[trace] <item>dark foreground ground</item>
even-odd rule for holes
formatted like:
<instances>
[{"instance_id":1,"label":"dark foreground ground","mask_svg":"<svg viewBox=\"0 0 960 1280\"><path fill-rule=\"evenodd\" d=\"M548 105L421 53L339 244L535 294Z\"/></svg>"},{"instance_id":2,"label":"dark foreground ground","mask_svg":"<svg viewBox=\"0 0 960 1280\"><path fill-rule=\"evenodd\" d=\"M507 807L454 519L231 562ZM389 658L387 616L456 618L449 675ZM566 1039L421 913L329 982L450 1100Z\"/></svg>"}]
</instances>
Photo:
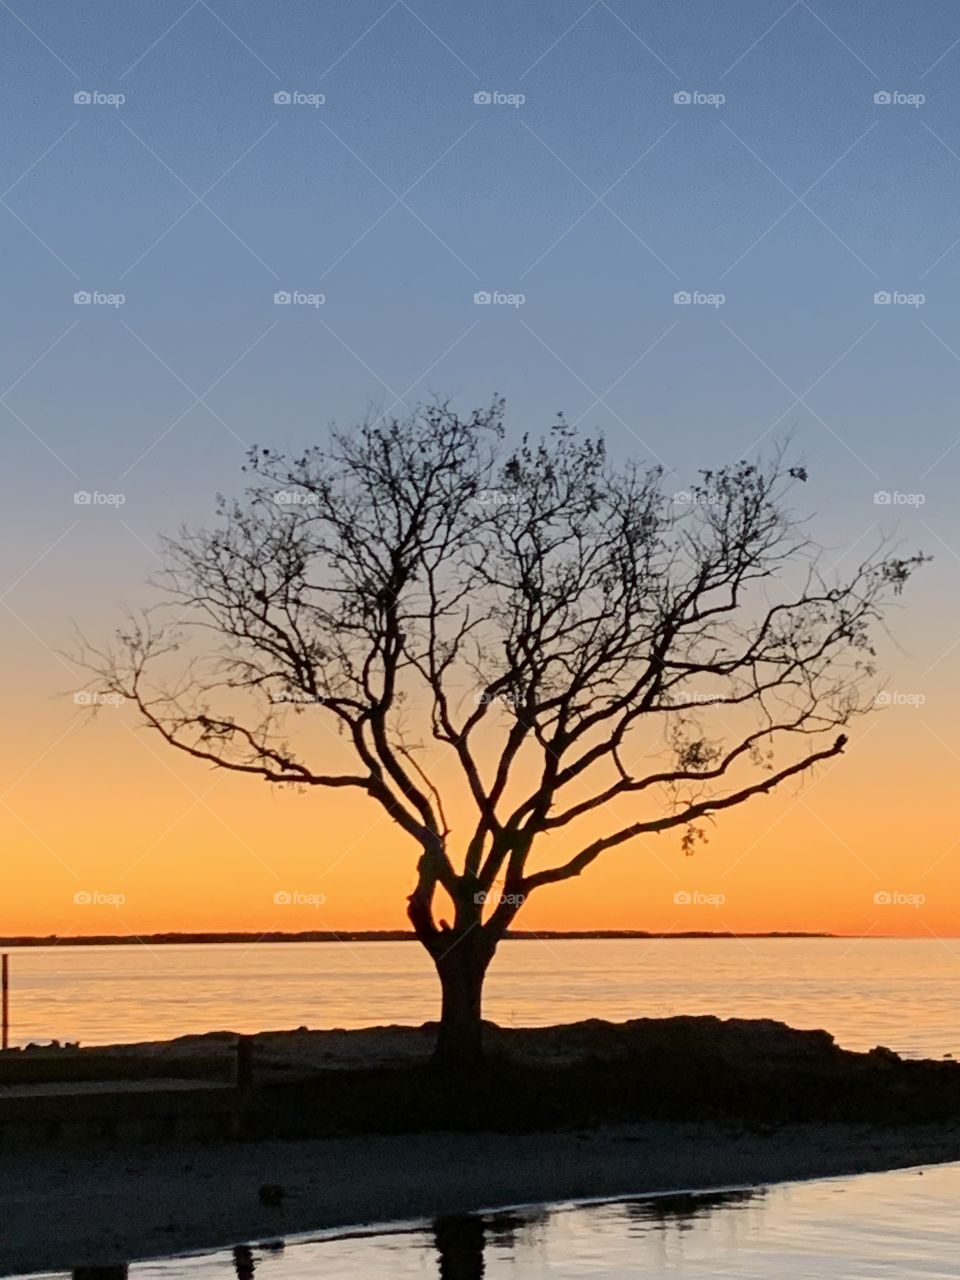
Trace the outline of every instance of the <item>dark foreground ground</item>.
<instances>
[{"instance_id":1,"label":"dark foreground ground","mask_svg":"<svg viewBox=\"0 0 960 1280\"><path fill-rule=\"evenodd\" d=\"M576 1131L511 1135L445 1133L242 1143L228 1146L143 1147L123 1153L58 1151L0 1158L0 1270L5 1274L115 1264L179 1252L278 1239L289 1234L399 1220L428 1219L492 1207L593 1197L622 1197L650 1191L739 1186L920 1165L960 1158L960 1131L910 1127L893 1130L836 1124L787 1127L761 1135L722 1125L655 1123ZM263 1205L258 1191L265 1182L281 1185L286 1193L278 1205Z\"/></svg>"},{"instance_id":2,"label":"dark foreground ground","mask_svg":"<svg viewBox=\"0 0 960 1280\"><path fill-rule=\"evenodd\" d=\"M125 1109L132 1117L154 1091L203 1092L236 1115L239 1136L285 1138L407 1132L437 1129L523 1131L652 1120L731 1120L753 1125L830 1121L892 1125L960 1121L960 1062L903 1059L881 1046L865 1054L840 1049L825 1030L798 1031L778 1022L697 1016L612 1023L596 1020L545 1028L508 1029L486 1024L487 1063L468 1079L438 1071L430 1062L436 1027L386 1027L352 1030L266 1032L245 1038L250 1070L247 1087L237 1090L238 1036L226 1031L165 1042L83 1049L31 1049L0 1054L0 1148L11 1143L4 1122L45 1097L50 1108L58 1096L70 1096L69 1118L76 1121L97 1096L117 1104L125 1091L138 1090ZM104 1100L95 1109L106 1117Z\"/></svg>"},{"instance_id":3,"label":"dark foreground ground","mask_svg":"<svg viewBox=\"0 0 960 1280\"><path fill-rule=\"evenodd\" d=\"M489 1064L470 1079L450 1079L429 1064L433 1028L264 1033L254 1041L252 1082L235 1087L236 1037L223 1032L158 1045L8 1054L0 1060L0 1132L0 1270L10 1272L115 1262L332 1227L441 1215L503 1204L771 1181L960 1160L960 1064L901 1060L885 1049L861 1055L839 1050L825 1032L798 1032L775 1022L681 1018L520 1030L488 1029ZM217 1121L205 1142L184 1138L177 1119L187 1101ZM158 1122L129 1128L110 1119L149 1113ZM280 1187L270 1203L260 1202L264 1184Z\"/></svg>"},{"instance_id":4,"label":"dark foreground ground","mask_svg":"<svg viewBox=\"0 0 960 1280\"><path fill-rule=\"evenodd\" d=\"M390 1029L382 1035L396 1037L395 1059L375 1066L375 1032L341 1033L348 1042L314 1065L310 1078L301 1077L295 1043L267 1039L255 1052L263 1066L245 1124L255 1136L331 1136L367 1132L390 1133L442 1129L515 1132L653 1120L738 1122L755 1127L803 1122L835 1122L898 1125L960 1121L960 1062L904 1060L885 1048L859 1054L839 1049L825 1031L797 1031L773 1021L680 1017L613 1024L595 1020L553 1028L508 1030L489 1026L487 1037L489 1065L468 1082L435 1071L427 1060L433 1036L429 1029ZM348 1059L349 1037L356 1036L357 1057ZM361 1037L370 1036L369 1055L362 1055ZM311 1053L309 1034L302 1054ZM319 1050L325 1033L315 1033Z\"/></svg>"}]
</instances>

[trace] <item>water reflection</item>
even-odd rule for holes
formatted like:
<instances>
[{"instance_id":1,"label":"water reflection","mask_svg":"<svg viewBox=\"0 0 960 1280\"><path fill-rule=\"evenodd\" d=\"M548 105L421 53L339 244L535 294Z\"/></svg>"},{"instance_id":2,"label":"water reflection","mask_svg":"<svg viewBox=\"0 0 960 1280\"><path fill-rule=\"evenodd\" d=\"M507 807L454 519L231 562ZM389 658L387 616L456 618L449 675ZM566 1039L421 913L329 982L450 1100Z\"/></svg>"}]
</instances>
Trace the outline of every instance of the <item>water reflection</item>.
<instances>
[{"instance_id":1,"label":"water reflection","mask_svg":"<svg viewBox=\"0 0 960 1280\"><path fill-rule=\"evenodd\" d=\"M253 1280L257 1265L257 1258L252 1247L248 1245L239 1245L234 1247L232 1255L235 1274L238 1280ZM283 1254L285 1246L282 1240L261 1242L256 1247L260 1252L268 1254Z\"/></svg>"},{"instance_id":2,"label":"water reflection","mask_svg":"<svg viewBox=\"0 0 960 1280\"><path fill-rule=\"evenodd\" d=\"M488 1252L507 1261L519 1242L531 1245L538 1225L546 1224L549 1215L541 1209L522 1213L517 1212L486 1215L465 1214L440 1217L432 1225L432 1242L437 1258L437 1273L441 1280L481 1280L487 1273ZM721 1209L732 1209L761 1202L764 1192L755 1188L708 1193L679 1193L621 1202L609 1206L619 1223L625 1225L630 1233L689 1231L698 1223ZM238 1280L250 1280L249 1275L241 1277L238 1270Z\"/></svg>"},{"instance_id":3,"label":"water reflection","mask_svg":"<svg viewBox=\"0 0 960 1280\"><path fill-rule=\"evenodd\" d=\"M696 1193L684 1192L618 1203L617 1209L622 1219L646 1232L653 1224L663 1229L673 1227L681 1231L690 1231L698 1220L706 1218L718 1209L742 1207L759 1202L765 1194L764 1189L746 1188L719 1192Z\"/></svg>"},{"instance_id":4,"label":"water reflection","mask_svg":"<svg viewBox=\"0 0 960 1280\"><path fill-rule=\"evenodd\" d=\"M231 1254L234 1272L238 1280L253 1280L259 1263L265 1259L260 1255L282 1255L286 1246L282 1240L260 1242L254 1246L243 1244L234 1247ZM129 1263L89 1265L74 1267L70 1273L71 1280L129 1280ZM169 1274L167 1267L178 1265L174 1262L166 1263L156 1264L161 1274Z\"/></svg>"},{"instance_id":5,"label":"water reflection","mask_svg":"<svg viewBox=\"0 0 960 1280\"><path fill-rule=\"evenodd\" d=\"M234 1268L238 1280L253 1280L256 1264L252 1249L246 1245L239 1245L234 1248L233 1255Z\"/></svg>"},{"instance_id":6,"label":"water reflection","mask_svg":"<svg viewBox=\"0 0 960 1280\"><path fill-rule=\"evenodd\" d=\"M875 1280L880 1273L892 1280L944 1280L958 1275L955 1258L955 1207L960 1195L960 1164L913 1170L841 1180L780 1185L768 1189L674 1194L587 1205L442 1216L431 1222L404 1229L294 1240L236 1246L218 1253L131 1264L129 1280L224 1280L232 1274L242 1280L416 1280L581 1280L588 1276L619 1280L641 1273L653 1280L712 1280L719 1275L735 1275L741 1280L795 1280L799 1276L842 1274L846 1280ZM71 1280L127 1280L126 1266L76 1267Z\"/></svg>"},{"instance_id":7,"label":"water reflection","mask_svg":"<svg viewBox=\"0 0 960 1280\"><path fill-rule=\"evenodd\" d=\"M459 1215L438 1218L433 1225L433 1238L438 1260L438 1273L442 1280L481 1280L485 1273L485 1261L486 1228L482 1218L469 1215Z\"/></svg>"}]
</instances>

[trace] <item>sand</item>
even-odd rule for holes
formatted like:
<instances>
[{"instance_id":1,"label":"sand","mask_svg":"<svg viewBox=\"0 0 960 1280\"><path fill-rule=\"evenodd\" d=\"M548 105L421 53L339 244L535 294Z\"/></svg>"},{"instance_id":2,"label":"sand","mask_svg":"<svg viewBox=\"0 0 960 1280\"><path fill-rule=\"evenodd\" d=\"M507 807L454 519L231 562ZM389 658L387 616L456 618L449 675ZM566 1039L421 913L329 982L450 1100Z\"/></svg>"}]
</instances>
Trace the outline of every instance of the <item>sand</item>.
<instances>
[{"instance_id":1,"label":"sand","mask_svg":"<svg viewBox=\"0 0 960 1280\"><path fill-rule=\"evenodd\" d=\"M358 1096L371 1111L367 1135L323 1137L295 1124L296 1139L0 1150L0 1273L14 1273L113 1264L338 1228L347 1229L510 1205L747 1185L960 1161L960 1123L935 1121L959 1115L960 1066L952 1063L903 1063L886 1049L866 1055L840 1051L823 1030L798 1031L768 1020L676 1018L611 1024L593 1020L550 1029L488 1029L488 1046L527 1068L554 1067L599 1062L598 1088L611 1088L623 1066L627 1098L638 1087L632 1071L640 1064L651 1089L686 1082L672 1102L686 1109L661 1114L711 1117L684 1123L658 1118L621 1123L631 1112L572 1105L562 1131L530 1132L534 1124L512 1125L522 1133L442 1132L435 1123L421 1123L419 1133L388 1135L400 1092ZM265 1032L255 1039L256 1076L266 1087L260 1115L268 1121L281 1100L294 1108L335 1108L338 1095L356 1103L348 1077L358 1067L416 1068L431 1052L435 1028ZM226 1031L171 1042L64 1052L56 1071L74 1066L73 1083L58 1083L37 1052L15 1057L0 1099L70 1094L126 1093L191 1088L229 1078L236 1057L236 1036ZM277 1205L261 1204L259 1189L277 1183L286 1193ZM132 1078L111 1079L123 1058ZM755 1123L716 1119L749 1113ZM520 1109L537 1101L535 1088ZM375 1078L366 1089L386 1088Z\"/></svg>"},{"instance_id":2,"label":"sand","mask_svg":"<svg viewBox=\"0 0 960 1280\"><path fill-rule=\"evenodd\" d=\"M121 1262L276 1238L286 1234L404 1220L513 1204L597 1197L616 1197L658 1190L747 1185L960 1160L960 1129L876 1129L843 1125L794 1126L763 1134L707 1125L652 1123L582 1132L511 1135L435 1134L143 1148L121 1152L6 1152L0 1158L0 1267L5 1273L65 1269L84 1264ZM260 1204L259 1187L265 1183L281 1184L287 1194L279 1207Z\"/></svg>"}]
</instances>

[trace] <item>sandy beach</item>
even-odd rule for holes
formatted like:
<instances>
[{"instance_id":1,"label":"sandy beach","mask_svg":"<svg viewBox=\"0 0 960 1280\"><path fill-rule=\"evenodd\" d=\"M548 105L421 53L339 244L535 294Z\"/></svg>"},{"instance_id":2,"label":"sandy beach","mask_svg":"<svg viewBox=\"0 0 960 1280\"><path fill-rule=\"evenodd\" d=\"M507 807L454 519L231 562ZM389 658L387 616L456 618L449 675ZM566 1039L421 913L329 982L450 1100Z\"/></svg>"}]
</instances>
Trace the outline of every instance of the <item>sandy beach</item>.
<instances>
[{"instance_id":1,"label":"sandy beach","mask_svg":"<svg viewBox=\"0 0 960 1280\"><path fill-rule=\"evenodd\" d=\"M404 1220L512 1204L634 1194L659 1190L742 1185L879 1170L960 1159L960 1129L944 1131L928 1127L886 1131L843 1125L795 1126L764 1134L713 1126L656 1123L568 1133L513 1135L438 1134L140 1149L122 1153L24 1152L0 1157L0 1194L3 1206L0 1265L5 1273L66 1269L77 1265L135 1260L325 1229ZM261 1204L258 1189L267 1182L281 1185L287 1194L279 1207Z\"/></svg>"},{"instance_id":2,"label":"sandy beach","mask_svg":"<svg viewBox=\"0 0 960 1280\"><path fill-rule=\"evenodd\" d=\"M222 1075L234 1062L238 1037L228 1031L149 1044L9 1054L0 1097L10 1108L66 1106L69 1119L124 1108L133 1116L160 1097L169 1111L191 1096L228 1105L236 1097L246 1117L234 1137L191 1138L188 1131L149 1142L98 1135L42 1143L22 1140L0 1147L0 1270L12 1273L112 1264L329 1229L358 1227L517 1204L759 1184L960 1160L959 1068L955 1063L905 1062L885 1049L860 1055L839 1049L825 1031L797 1031L778 1022L688 1017L612 1024L596 1020L538 1029L487 1028L494 1055L475 1082L447 1093L426 1064L433 1038L432 1027L262 1033L253 1044L254 1084L246 1103ZM283 1188L277 1203L262 1204L259 1189L267 1183Z\"/></svg>"}]
</instances>

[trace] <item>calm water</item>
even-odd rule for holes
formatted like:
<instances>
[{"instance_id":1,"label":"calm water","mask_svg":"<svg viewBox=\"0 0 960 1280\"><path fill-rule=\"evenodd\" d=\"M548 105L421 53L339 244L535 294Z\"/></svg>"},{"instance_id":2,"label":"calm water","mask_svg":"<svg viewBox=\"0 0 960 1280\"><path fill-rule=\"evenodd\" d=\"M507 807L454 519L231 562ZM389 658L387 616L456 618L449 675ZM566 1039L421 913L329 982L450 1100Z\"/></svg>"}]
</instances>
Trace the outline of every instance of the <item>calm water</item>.
<instances>
[{"instance_id":1,"label":"calm water","mask_svg":"<svg viewBox=\"0 0 960 1280\"><path fill-rule=\"evenodd\" d=\"M960 1275L956 1249L957 1200L960 1195L960 1166L950 1165L911 1171L788 1185L762 1190L696 1195L674 1195L598 1205L504 1212L447 1219L406 1230L346 1238L316 1238L131 1266L130 1280L288 1280L399 1280L440 1276L446 1280L531 1280L549 1275L554 1280L618 1280L629 1276L699 1278L723 1276L772 1280L951 1277Z\"/></svg>"},{"instance_id":2,"label":"calm water","mask_svg":"<svg viewBox=\"0 0 960 1280\"><path fill-rule=\"evenodd\" d=\"M797 1027L826 1027L845 1048L864 1049L880 1043L906 1055L960 1055L960 943L948 940L737 939L650 941L514 941L501 946L488 978L486 1016L504 1025L545 1024L594 1017L610 1019L696 1013L781 1019ZM419 1024L437 1015L437 985L427 959L415 943L287 944L23 949L12 953L11 1043L54 1038L92 1044L165 1038L219 1028L242 1032L297 1027L351 1027L388 1023Z\"/></svg>"}]
</instances>

